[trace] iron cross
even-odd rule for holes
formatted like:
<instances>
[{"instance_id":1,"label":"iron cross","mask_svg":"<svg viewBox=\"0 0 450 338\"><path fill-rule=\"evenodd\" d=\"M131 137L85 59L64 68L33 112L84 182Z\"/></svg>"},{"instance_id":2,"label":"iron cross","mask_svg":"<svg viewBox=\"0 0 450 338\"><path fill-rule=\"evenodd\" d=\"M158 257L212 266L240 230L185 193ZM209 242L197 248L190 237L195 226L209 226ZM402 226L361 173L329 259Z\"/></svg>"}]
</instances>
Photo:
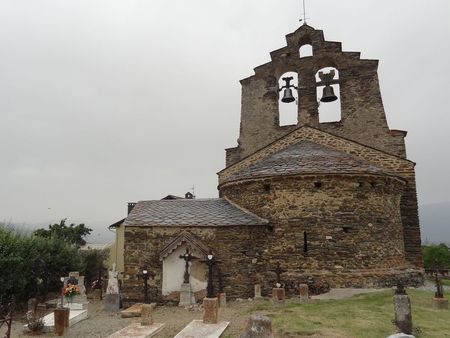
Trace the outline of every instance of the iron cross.
<instances>
[{"instance_id":1,"label":"iron cross","mask_svg":"<svg viewBox=\"0 0 450 338\"><path fill-rule=\"evenodd\" d=\"M180 259L184 259L185 261L184 284L185 283L189 283L189 262L195 259L197 259L197 257L193 256L189 251L189 247L187 247L186 250L186 252L182 255L179 256Z\"/></svg>"},{"instance_id":2,"label":"iron cross","mask_svg":"<svg viewBox=\"0 0 450 338\"><path fill-rule=\"evenodd\" d=\"M278 260L276 269L270 270L269 271L275 272L277 277L277 284L281 284L281 274L287 271L282 269L281 269L279 261Z\"/></svg>"}]
</instances>

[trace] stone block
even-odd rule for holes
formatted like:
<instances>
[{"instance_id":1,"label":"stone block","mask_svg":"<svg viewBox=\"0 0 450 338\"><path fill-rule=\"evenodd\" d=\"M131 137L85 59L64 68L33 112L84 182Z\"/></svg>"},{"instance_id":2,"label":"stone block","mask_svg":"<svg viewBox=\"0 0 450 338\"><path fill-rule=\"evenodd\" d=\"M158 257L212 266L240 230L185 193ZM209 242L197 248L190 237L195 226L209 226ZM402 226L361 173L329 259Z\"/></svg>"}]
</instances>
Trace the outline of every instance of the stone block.
<instances>
[{"instance_id":1,"label":"stone block","mask_svg":"<svg viewBox=\"0 0 450 338\"><path fill-rule=\"evenodd\" d=\"M144 326L152 325L153 323L153 317L152 315L154 307L155 309L156 304L154 303L152 304L142 304L141 309L141 325Z\"/></svg>"},{"instance_id":2,"label":"stone block","mask_svg":"<svg viewBox=\"0 0 450 338\"><path fill-rule=\"evenodd\" d=\"M307 284L300 284L299 287L299 296L300 302L308 302L309 298L309 288Z\"/></svg>"},{"instance_id":3,"label":"stone block","mask_svg":"<svg viewBox=\"0 0 450 338\"><path fill-rule=\"evenodd\" d=\"M111 312L115 312L119 311L120 307L120 295L118 294L106 294L104 297L103 304L104 302L104 310L107 311Z\"/></svg>"},{"instance_id":4,"label":"stone block","mask_svg":"<svg viewBox=\"0 0 450 338\"><path fill-rule=\"evenodd\" d=\"M433 308L438 309L449 309L449 303L448 299L444 298L438 298L434 297L432 300L432 302Z\"/></svg>"},{"instance_id":5,"label":"stone block","mask_svg":"<svg viewBox=\"0 0 450 338\"><path fill-rule=\"evenodd\" d=\"M405 294L397 294L393 296L394 304L395 322L400 331L407 334L412 334L412 323L411 306L409 296Z\"/></svg>"},{"instance_id":6,"label":"stone block","mask_svg":"<svg viewBox=\"0 0 450 338\"><path fill-rule=\"evenodd\" d=\"M226 297L226 293L219 293L218 298L219 307L223 307L222 308L226 307L227 303Z\"/></svg>"},{"instance_id":7,"label":"stone block","mask_svg":"<svg viewBox=\"0 0 450 338\"><path fill-rule=\"evenodd\" d=\"M217 324L218 322L218 298L204 298L203 301L204 312L203 323L206 324Z\"/></svg>"},{"instance_id":8,"label":"stone block","mask_svg":"<svg viewBox=\"0 0 450 338\"><path fill-rule=\"evenodd\" d=\"M252 315L248 321L247 320L246 326L243 332L240 336L240 338L274 338L271 321L268 317L261 315Z\"/></svg>"},{"instance_id":9,"label":"stone block","mask_svg":"<svg viewBox=\"0 0 450 338\"><path fill-rule=\"evenodd\" d=\"M121 317L124 318L140 317L141 315L141 308L143 304L141 303L137 303L124 310L121 311Z\"/></svg>"},{"instance_id":10,"label":"stone block","mask_svg":"<svg viewBox=\"0 0 450 338\"><path fill-rule=\"evenodd\" d=\"M54 310L54 333L59 336L60 336L64 335L66 318L66 310L63 308L58 308Z\"/></svg>"},{"instance_id":11,"label":"stone block","mask_svg":"<svg viewBox=\"0 0 450 338\"><path fill-rule=\"evenodd\" d=\"M283 288L273 288L272 295L273 301L277 303L283 303L285 299L285 289Z\"/></svg>"},{"instance_id":12,"label":"stone block","mask_svg":"<svg viewBox=\"0 0 450 338\"><path fill-rule=\"evenodd\" d=\"M260 299L262 298L261 291L261 285L259 284L255 284L254 287L254 299L257 300L255 299Z\"/></svg>"},{"instance_id":13,"label":"stone block","mask_svg":"<svg viewBox=\"0 0 450 338\"><path fill-rule=\"evenodd\" d=\"M181 286L181 287L179 295L180 296L179 301L179 306L188 306L195 303L195 301L194 296L192 292L190 283L183 283Z\"/></svg>"}]
</instances>

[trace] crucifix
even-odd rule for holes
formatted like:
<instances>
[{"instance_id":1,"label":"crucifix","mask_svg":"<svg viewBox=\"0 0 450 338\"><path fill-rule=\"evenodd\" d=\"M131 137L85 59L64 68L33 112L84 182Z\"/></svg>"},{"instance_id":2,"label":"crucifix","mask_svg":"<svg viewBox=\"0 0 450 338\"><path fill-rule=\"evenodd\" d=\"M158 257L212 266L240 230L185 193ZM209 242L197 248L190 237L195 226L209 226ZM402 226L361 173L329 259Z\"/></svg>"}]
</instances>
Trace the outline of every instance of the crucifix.
<instances>
[{"instance_id":1,"label":"crucifix","mask_svg":"<svg viewBox=\"0 0 450 338\"><path fill-rule=\"evenodd\" d=\"M186 284L189 283L189 276L190 278L189 271L189 262L195 259L198 259L190 253L189 248L188 246L186 249L186 252L182 255L179 256L180 259L184 259L185 261L185 267L184 278L184 282L182 282Z\"/></svg>"}]
</instances>

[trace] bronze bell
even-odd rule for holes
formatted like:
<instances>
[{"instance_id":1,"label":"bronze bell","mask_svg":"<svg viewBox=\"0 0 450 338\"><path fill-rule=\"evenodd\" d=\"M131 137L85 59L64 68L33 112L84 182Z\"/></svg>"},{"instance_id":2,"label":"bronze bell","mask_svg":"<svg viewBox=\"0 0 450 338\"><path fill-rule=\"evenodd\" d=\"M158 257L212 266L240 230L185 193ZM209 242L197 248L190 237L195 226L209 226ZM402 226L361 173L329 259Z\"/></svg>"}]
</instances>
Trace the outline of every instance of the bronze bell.
<instances>
[{"instance_id":1,"label":"bronze bell","mask_svg":"<svg viewBox=\"0 0 450 338\"><path fill-rule=\"evenodd\" d=\"M337 96L334 93L334 89L330 85L326 85L323 90L323 94L321 99L319 100L322 102L326 102L324 103L336 101L337 100Z\"/></svg>"},{"instance_id":2,"label":"bronze bell","mask_svg":"<svg viewBox=\"0 0 450 338\"><path fill-rule=\"evenodd\" d=\"M280 100L284 103L289 103L295 101L295 97L293 96L292 91L290 88L286 88L284 91L283 98Z\"/></svg>"}]
</instances>

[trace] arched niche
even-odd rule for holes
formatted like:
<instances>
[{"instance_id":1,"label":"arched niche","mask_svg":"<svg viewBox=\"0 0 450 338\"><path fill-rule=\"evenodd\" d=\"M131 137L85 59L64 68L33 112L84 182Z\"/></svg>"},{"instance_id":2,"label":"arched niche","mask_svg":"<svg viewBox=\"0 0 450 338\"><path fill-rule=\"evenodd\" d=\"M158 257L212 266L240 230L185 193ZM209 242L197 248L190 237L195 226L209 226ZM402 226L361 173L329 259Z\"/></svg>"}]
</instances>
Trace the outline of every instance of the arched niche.
<instances>
[{"instance_id":1,"label":"arched niche","mask_svg":"<svg viewBox=\"0 0 450 338\"><path fill-rule=\"evenodd\" d=\"M316 90L317 100L319 104L318 113L319 111L319 123L333 122L337 122L341 120L341 97L339 81L339 72L337 68L331 66L327 66L320 69L316 72L316 81L317 85ZM324 94L324 88L327 87L323 85L326 81L323 79L331 79L331 83L328 85L333 89L334 95L338 98L331 102L322 102ZM332 75L334 71L334 77ZM322 79L321 76L321 72L322 74Z\"/></svg>"},{"instance_id":2,"label":"arched niche","mask_svg":"<svg viewBox=\"0 0 450 338\"><path fill-rule=\"evenodd\" d=\"M306 44L301 45L299 49L299 56L300 58L309 57L313 56L313 48L312 44L308 43L304 43Z\"/></svg>"},{"instance_id":3,"label":"arched niche","mask_svg":"<svg viewBox=\"0 0 450 338\"><path fill-rule=\"evenodd\" d=\"M285 89L279 90L278 104L279 126L293 125L297 125L298 121L298 90L295 88L298 88L298 73L290 71L286 72L279 77L278 83L279 89L286 85L286 81L283 80L283 78L293 78L288 82L295 87L290 87L290 91L295 101L288 103L282 101L285 94Z\"/></svg>"}]
</instances>

